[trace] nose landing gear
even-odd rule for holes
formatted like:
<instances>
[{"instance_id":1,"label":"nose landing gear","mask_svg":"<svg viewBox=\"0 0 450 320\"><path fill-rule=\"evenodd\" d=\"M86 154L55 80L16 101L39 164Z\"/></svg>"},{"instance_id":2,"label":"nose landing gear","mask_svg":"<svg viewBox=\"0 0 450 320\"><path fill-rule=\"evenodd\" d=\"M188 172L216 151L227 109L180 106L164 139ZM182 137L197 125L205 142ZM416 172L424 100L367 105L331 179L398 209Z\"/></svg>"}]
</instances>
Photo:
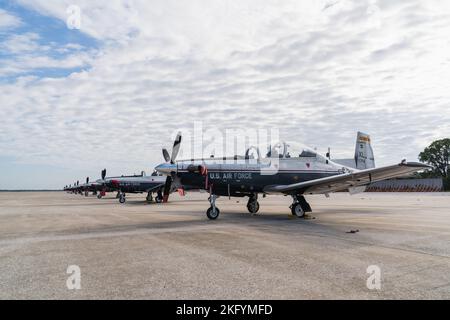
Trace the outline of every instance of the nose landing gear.
<instances>
[{"instance_id":1,"label":"nose landing gear","mask_svg":"<svg viewBox=\"0 0 450 320\"><path fill-rule=\"evenodd\" d=\"M126 197L125 193L120 192L122 193L119 194L119 202L122 204L126 202Z\"/></svg>"},{"instance_id":2,"label":"nose landing gear","mask_svg":"<svg viewBox=\"0 0 450 320\"><path fill-rule=\"evenodd\" d=\"M100 199L106 195L106 190L104 189L102 190L98 193L97 198Z\"/></svg>"},{"instance_id":3,"label":"nose landing gear","mask_svg":"<svg viewBox=\"0 0 450 320\"><path fill-rule=\"evenodd\" d=\"M220 213L220 210L216 207L215 202L218 197L217 195L210 194L212 195L209 197L209 201L211 205L211 207L207 210L206 214L207 216L210 220L214 220L217 219Z\"/></svg>"},{"instance_id":4,"label":"nose landing gear","mask_svg":"<svg viewBox=\"0 0 450 320\"><path fill-rule=\"evenodd\" d=\"M153 197L151 192L148 192L146 199L147 203L152 203L153 201Z\"/></svg>"},{"instance_id":5,"label":"nose landing gear","mask_svg":"<svg viewBox=\"0 0 450 320\"><path fill-rule=\"evenodd\" d=\"M163 199L163 194L161 190L158 190L157 193L157 197L155 199L156 203L162 203Z\"/></svg>"}]
</instances>

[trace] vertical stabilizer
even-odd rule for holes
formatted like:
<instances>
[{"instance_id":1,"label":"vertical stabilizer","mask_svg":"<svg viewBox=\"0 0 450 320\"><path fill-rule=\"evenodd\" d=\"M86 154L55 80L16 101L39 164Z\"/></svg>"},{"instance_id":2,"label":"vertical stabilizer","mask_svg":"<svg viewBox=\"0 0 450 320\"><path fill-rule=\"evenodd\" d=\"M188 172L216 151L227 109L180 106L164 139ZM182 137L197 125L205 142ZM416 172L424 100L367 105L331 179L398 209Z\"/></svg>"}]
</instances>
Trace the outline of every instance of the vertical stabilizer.
<instances>
[{"instance_id":1,"label":"vertical stabilizer","mask_svg":"<svg viewBox=\"0 0 450 320\"><path fill-rule=\"evenodd\" d=\"M371 146L371 140L369 135L358 131L357 136L355 152L355 158L356 168L360 170L374 168L375 166L374 155L373 150Z\"/></svg>"}]
</instances>

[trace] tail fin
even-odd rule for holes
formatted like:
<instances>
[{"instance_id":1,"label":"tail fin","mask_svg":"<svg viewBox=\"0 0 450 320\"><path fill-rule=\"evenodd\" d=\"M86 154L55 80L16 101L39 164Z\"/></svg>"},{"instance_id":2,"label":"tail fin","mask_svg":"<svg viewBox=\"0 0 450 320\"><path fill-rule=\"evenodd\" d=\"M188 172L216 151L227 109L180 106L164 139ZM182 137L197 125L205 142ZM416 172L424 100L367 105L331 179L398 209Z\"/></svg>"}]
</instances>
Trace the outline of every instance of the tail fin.
<instances>
[{"instance_id":1,"label":"tail fin","mask_svg":"<svg viewBox=\"0 0 450 320\"><path fill-rule=\"evenodd\" d=\"M373 150L371 146L371 140L369 135L358 131L357 136L355 151L355 158L356 169L369 169L375 167L374 155Z\"/></svg>"}]
</instances>

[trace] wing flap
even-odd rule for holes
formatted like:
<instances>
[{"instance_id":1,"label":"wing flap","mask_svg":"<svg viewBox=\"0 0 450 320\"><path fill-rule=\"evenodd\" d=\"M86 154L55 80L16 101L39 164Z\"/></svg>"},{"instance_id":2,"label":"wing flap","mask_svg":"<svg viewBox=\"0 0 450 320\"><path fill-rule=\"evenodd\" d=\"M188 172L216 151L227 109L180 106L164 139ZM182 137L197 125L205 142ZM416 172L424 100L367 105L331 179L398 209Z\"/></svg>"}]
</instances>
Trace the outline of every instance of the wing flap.
<instances>
[{"instance_id":1,"label":"wing flap","mask_svg":"<svg viewBox=\"0 0 450 320\"><path fill-rule=\"evenodd\" d=\"M277 193L292 194L296 193L307 194L319 194L328 193L345 190L350 188L367 185L373 182L379 181L401 176L410 173L429 168L430 166L420 163L412 163L402 162L401 164L369 169L322 178L288 185L279 185L269 186L264 189L265 192L270 193Z\"/></svg>"}]
</instances>

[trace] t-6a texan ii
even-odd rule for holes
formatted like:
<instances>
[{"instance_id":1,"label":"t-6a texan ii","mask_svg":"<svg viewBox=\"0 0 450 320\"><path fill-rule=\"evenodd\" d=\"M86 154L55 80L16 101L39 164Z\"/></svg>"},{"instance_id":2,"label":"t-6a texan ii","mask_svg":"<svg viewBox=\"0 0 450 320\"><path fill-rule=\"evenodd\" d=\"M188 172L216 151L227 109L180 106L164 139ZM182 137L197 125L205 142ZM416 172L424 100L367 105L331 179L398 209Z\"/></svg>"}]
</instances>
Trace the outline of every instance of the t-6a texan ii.
<instances>
[{"instance_id":1,"label":"t-6a texan ii","mask_svg":"<svg viewBox=\"0 0 450 320\"><path fill-rule=\"evenodd\" d=\"M401 176L431 167L421 163L403 161L398 164L376 168L369 135L358 131L354 158L345 160L331 160L328 155L324 157L309 149L305 149L295 155L290 153L286 143L280 143L274 147L270 147L266 157L262 158L256 148L257 154L256 158L250 154L251 150L247 150L246 155L233 157L183 160L175 161L181 142L181 133L176 137L171 157L165 148L163 154L166 162L154 168L159 172L167 175L164 195L166 200L173 184L186 189L207 189L210 193L209 201L211 206L206 212L208 219L216 219L220 212L215 203L218 196L239 197L249 196L247 207L250 213L255 213L259 211L258 194L282 194L291 196L293 201L290 207L292 214L301 217L312 210L304 196L315 194L328 194L333 192L347 190L352 193L362 192L369 183Z\"/></svg>"}]
</instances>

